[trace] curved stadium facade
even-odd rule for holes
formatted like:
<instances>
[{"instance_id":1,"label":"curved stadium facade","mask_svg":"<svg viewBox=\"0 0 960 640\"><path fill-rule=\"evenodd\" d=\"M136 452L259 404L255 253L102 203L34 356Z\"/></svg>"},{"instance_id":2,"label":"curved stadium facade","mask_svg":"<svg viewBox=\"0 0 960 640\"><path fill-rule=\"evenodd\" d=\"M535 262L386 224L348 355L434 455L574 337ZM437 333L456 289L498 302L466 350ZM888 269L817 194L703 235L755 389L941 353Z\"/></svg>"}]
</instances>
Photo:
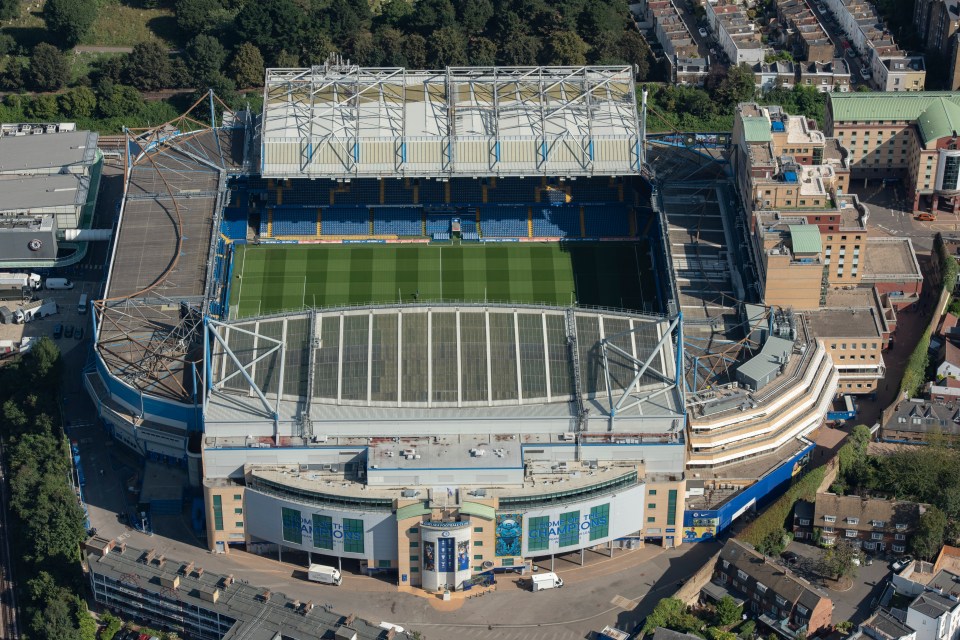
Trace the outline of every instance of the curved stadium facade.
<instances>
[{"instance_id":1,"label":"curved stadium facade","mask_svg":"<svg viewBox=\"0 0 960 640\"><path fill-rule=\"evenodd\" d=\"M131 139L124 199L104 299L96 303L96 364L84 377L111 435L148 458L186 467L191 485L203 493L208 546L220 553L240 544L250 551L394 574L399 585L462 588L495 571L524 566L533 558L586 549L700 538L685 513L688 458L710 469L710 455L690 449L690 436L741 439L743 408L736 416L686 409L683 319L676 312L668 243L640 171L640 136L629 67L453 69L441 73L330 66L268 72L262 115L224 113L222 121L198 128L196 114ZM770 421L784 410L761 397L747 412L760 436L739 443L741 459L776 450L812 430L832 378L830 358L798 346L796 366L777 390L797 394L788 420ZM599 259L589 250L632 259L594 277ZM467 293L481 280L502 294L480 302ZM598 308L583 303L600 293L620 303ZM434 264L434 248L462 262ZM517 247L545 247L521 260ZM249 270L256 251L266 271ZM292 245L308 246L306 257L289 252ZM555 285L569 276L571 291Z\"/></svg>"}]
</instances>

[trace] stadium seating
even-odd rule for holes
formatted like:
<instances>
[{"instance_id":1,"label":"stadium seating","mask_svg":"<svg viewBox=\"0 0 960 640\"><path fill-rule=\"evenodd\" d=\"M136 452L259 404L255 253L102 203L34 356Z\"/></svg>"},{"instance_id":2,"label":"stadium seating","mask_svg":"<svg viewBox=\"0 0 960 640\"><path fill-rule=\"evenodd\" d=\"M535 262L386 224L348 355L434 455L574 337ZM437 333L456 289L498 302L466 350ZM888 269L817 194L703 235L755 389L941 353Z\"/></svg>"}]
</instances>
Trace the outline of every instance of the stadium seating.
<instances>
[{"instance_id":1,"label":"stadium seating","mask_svg":"<svg viewBox=\"0 0 960 640\"><path fill-rule=\"evenodd\" d=\"M267 210L262 210L261 212L259 228L259 237L269 237L269 215Z\"/></svg>"},{"instance_id":2,"label":"stadium seating","mask_svg":"<svg viewBox=\"0 0 960 640\"><path fill-rule=\"evenodd\" d=\"M629 222L627 208L620 204L610 204L608 205L584 205L584 224L587 237L627 237L629 233Z\"/></svg>"},{"instance_id":3,"label":"stadium seating","mask_svg":"<svg viewBox=\"0 0 960 640\"><path fill-rule=\"evenodd\" d=\"M432 239L436 241L450 240L450 232L436 232L432 234Z\"/></svg>"},{"instance_id":4,"label":"stadium seating","mask_svg":"<svg viewBox=\"0 0 960 640\"><path fill-rule=\"evenodd\" d=\"M538 206L533 208L533 237L580 237L581 233L580 225L579 206L573 205L565 205L561 206Z\"/></svg>"},{"instance_id":5,"label":"stadium seating","mask_svg":"<svg viewBox=\"0 0 960 640\"><path fill-rule=\"evenodd\" d=\"M461 236L462 240L475 241L479 240L480 235L476 221L472 220L461 220Z\"/></svg>"},{"instance_id":6,"label":"stadium seating","mask_svg":"<svg viewBox=\"0 0 960 640\"><path fill-rule=\"evenodd\" d=\"M317 207L290 207L282 206L273 208L272 236L316 236Z\"/></svg>"},{"instance_id":7,"label":"stadium seating","mask_svg":"<svg viewBox=\"0 0 960 640\"><path fill-rule=\"evenodd\" d=\"M487 187L487 202L492 203L534 203L536 199L536 190L540 188L540 181L536 179L499 178L495 182L495 186L491 185Z\"/></svg>"},{"instance_id":8,"label":"stadium seating","mask_svg":"<svg viewBox=\"0 0 960 640\"><path fill-rule=\"evenodd\" d=\"M481 227L484 237L528 237L529 233L526 206L489 205L481 207Z\"/></svg>"},{"instance_id":9,"label":"stadium seating","mask_svg":"<svg viewBox=\"0 0 960 640\"><path fill-rule=\"evenodd\" d=\"M380 202L379 182L374 179L359 179L337 185L334 189L334 204L339 205L365 205L376 204Z\"/></svg>"},{"instance_id":10,"label":"stadium seating","mask_svg":"<svg viewBox=\"0 0 960 640\"><path fill-rule=\"evenodd\" d=\"M482 202L482 184L480 179L465 178L451 180L450 185L450 193L451 201L460 204L477 204Z\"/></svg>"},{"instance_id":11,"label":"stadium seating","mask_svg":"<svg viewBox=\"0 0 960 640\"><path fill-rule=\"evenodd\" d=\"M325 206L329 204L330 200L329 192L334 183L323 180L298 180L297 188L284 189L283 194L283 204L296 204L320 206Z\"/></svg>"},{"instance_id":12,"label":"stadium seating","mask_svg":"<svg viewBox=\"0 0 960 640\"><path fill-rule=\"evenodd\" d=\"M380 206L374 208L374 235L423 236L423 211L421 207L414 206L406 207L397 207Z\"/></svg>"},{"instance_id":13,"label":"stadium seating","mask_svg":"<svg viewBox=\"0 0 960 640\"><path fill-rule=\"evenodd\" d=\"M451 218L456 217L450 212L442 212L440 213L426 212L426 234L431 235L441 232L449 232Z\"/></svg>"},{"instance_id":14,"label":"stadium seating","mask_svg":"<svg viewBox=\"0 0 960 640\"><path fill-rule=\"evenodd\" d=\"M353 207L343 206L323 208L322 221L322 235L327 236L339 236L343 235L356 236L366 236L370 234L370 216L368 207L358 206ZM276 216L274 222L274 232L276 235Z\"/></svg>"},{"instance_id":15,"label":"stadium seating","mask_svg":"<svg viewBox=\"0 0 960 640\"><path fill-rule=\"evenodd\" d=\"M420 204L440 204L444 203L444 183L436 180L423 179L419 179L418 194L418 200Z\"/></svg>"},{"instance_id":16,"label":"stadium seating","mask_svg":"<svg viewBox=\"0 0 960 640\"><path fill-rule=\"evenodd\" d=\"M236 207L226 207L224 211L221 223L221 233L228 238L232 240L241 240L246 238L247 228L247 219L246 210Z\"/></svg>"},{"instance_id":17,"label":"stadium seating","mask_svg":"<svg viewBox=\"0 0 960 640\"><path fill-rule=\"evenodd\" d=\"M405 186L405 181L402 179L384 179L383 198L384 204L413 204L413 189Z\"/></svg>"},{"instance_id":18,"label":"stadium seating","mask_svg":"<svg viewBox=\"0 0 960 640\"><path fill-rule=\"evenodd\" d=\"M581 204L586 203L609 202L619 202L619 194L618 185L614 182L612 185L609 177L598 177L596 178L583 178L565 183L570 189L573 202Z\"/></svg>"}]
</instances>

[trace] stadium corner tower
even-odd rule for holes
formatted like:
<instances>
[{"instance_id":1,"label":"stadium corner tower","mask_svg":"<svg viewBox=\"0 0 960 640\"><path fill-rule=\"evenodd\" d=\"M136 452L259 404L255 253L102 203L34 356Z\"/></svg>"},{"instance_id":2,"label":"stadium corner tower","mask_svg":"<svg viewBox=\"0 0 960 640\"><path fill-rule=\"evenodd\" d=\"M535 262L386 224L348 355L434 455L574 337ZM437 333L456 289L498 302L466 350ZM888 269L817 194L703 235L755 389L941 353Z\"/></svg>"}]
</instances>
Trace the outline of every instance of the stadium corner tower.
<instances>
[{"instance_id":1,"label":"stadium corner tower","mask_svg":"<svg viewBox=\"0 0 960 640\"><path fill-rule=\"evenodd\" d=\"M208 548L225 554L237 546L294 562L331 564L347 571L391 573L398 584L433 590L462 588L488 580L491 572L519 570L533 559L588 549L680 544L685 490L681 326L668 277L662 226L650 208L650 188L641 180L641 139L631 67L454 68L420 71L329 64L308 69L268 69L262 114L222 112L201 128L197 112L130 139L124 199L104 299L96 303L97 358L84 379L112 436L150 460L186 467L192 489L203 496Z\"/></svg>"}]
</instances>

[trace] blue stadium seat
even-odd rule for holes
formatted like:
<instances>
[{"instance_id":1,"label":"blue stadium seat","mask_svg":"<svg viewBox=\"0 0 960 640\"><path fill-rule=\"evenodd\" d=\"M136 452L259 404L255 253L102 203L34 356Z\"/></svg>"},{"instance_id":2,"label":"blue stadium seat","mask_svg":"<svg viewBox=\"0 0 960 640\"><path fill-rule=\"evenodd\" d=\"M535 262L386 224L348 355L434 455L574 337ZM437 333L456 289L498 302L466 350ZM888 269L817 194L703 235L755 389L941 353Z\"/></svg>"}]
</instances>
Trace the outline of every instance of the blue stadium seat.
<instances>
[{"instance_id":1,"label":"blue stadium seat","mask_svg":"<svg viewBox=\"0 0 960 640\"><path fill-rule=\"evenodd\" d=\"M585 229L587 237L629 237L629 228L628 209L623 205L618 203L606 205L584 205L584 217Z\"/></svg>"},{"instance_id":2,"label":"blue stadium seat","mask_svg":"<svg viewBox=\"0 0 960 640\"><path fill-rule=\"evenodd\" d=\"M481 207L481 228L485 237L528 237L527 206L522 206L489 205Z\"/></svg>"},{"instance_id":3,"label":"blue stadium seat","mask_svg":"<svg viewBox=\"0 0 960 640\"><path fill-rule=\"evenodd\" d=\"M432 234L432 240L439 241L450 240L450 232L436 232Z\"/></svg>"},{"instance_id":4,"label":"blue stadium seat","mask_svg":"<svg viewBox=\"0 0 960 640\"><path fill-rule=\"evenodd\" d=\"M491 203L534 203L536 199L536 190L540 187L539 180L530 179L508 178L498 178L496 181L496 186L488 186L487 191L487 201Z\"/></svg>"},{"instance_id":5,"label":"blue stadium seat","mask_svg":"<svg viewBox=\"0 0 960 640\"><path fill-rule=\"evenodd\" d=\"M296 204L320 206L327 206L330 202L329 197L329 193L333 185L330 181L324 180L297 180L295 188L288 189L284 190L283 197L284 204Z\"/></svg>"},{"instance_id":6,"label":"blue stadium seat","mask_svg":"<svg viewBox=\"0 0 960 640\"><path fill-rule=\"evenodd\" d=\"M581 237L579 206L573 205L563 205L561 206L539 206L533 208L533 236L538 237Z\"/></svg>"},{"instance_id":7,"label":"blue stadium seat","mask_svg":"<svg viewBox=\"0 0 960 640\"><path fill-rule=\"evenodd\" d=\"M439 232L450 232L451 218L455 217L449 212L436 213L432 212L426 212L426 231L429 236Z\"/></svg>"},{"instance_id":8,"label":"blue stadium seat","mask_svg":"<svg viewBox=\"0 0 960 640\"><path fill-rule=\"evenodd\" d=\"M384 204L413 204L413 195L412 188L406 188L404 179L393 179L383 178L384 188Z\"/></svg>"},{"instance_id":9,"label":"blue stadium seat","mask_svg":"<svg viewBox=\"0 0 960 640\"><path fill-rule=\"evenodd\" d=\"M451 179L450 186L451 202L459 204L478 204L482 202L482 185L480 179L468 178Z\"/></svg>"},{"instance_id":10,"label":"blue stadium seat","mask_svg":"<svg viewBox=\"0 0 960 640\"><path fill-rule=\"evenodd\" d=\"M353 235L366 236L370 234L369 209L365 207L334 206L323 209L322 218L322 235L327 236ZM274 230L276 234L276 217L274 223Z\"/></svg>"},{"instance_id":11,"label":"blue stadium seat","mask_svg":"<svg viewBox=\"0 0 960 640\"><path fill-rule=\"evenodd\" d=\"M440 204L444 203L444 184L438 180L419 179L418 198L420 204Z\"/></svg>"},{"instance_id":12,"label":"blue stadium seat","mask_svg":"<svg viewBox=\"0 0 960 640\"><path fill-rule=\"evenodd\" d=\"M582 178L565 184L570 188L573 203L578 203L619 202L618 186L615 181L612 185L609 177L595 177L593 178Z\"/></svg>"},{"instance_id":13,"label":"blue stadium seat","mask_svg":"<svg viewBox=\"0 0 960 640\"><path fill-rule=\"evenodd\" d=\"M316 236L317 211L317 207L305 207L281 206L273 208L273 221L272 228L273 236Z\"/></svg>"},{"instance_id":14,"label":"blue stadium seat","mask_svg":"<svg viewBox=\"0 0 960 640\"><path fill-rule=\"evenodd\" d=\"M423 212L421 207L417 206L403 207L397 206L393 207L383 206L374 207L374 235L423 236Z\"/></svg>"}]
</instances>

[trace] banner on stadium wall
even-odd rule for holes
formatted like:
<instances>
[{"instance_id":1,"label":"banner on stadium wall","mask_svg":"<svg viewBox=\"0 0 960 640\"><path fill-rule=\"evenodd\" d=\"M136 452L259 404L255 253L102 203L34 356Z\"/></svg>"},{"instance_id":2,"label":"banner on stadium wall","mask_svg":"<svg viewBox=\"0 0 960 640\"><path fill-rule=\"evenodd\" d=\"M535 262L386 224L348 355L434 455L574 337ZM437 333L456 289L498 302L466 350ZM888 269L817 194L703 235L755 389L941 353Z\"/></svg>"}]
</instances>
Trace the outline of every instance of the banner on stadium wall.
<instances>
[{"instance_id":1,"label":"banner on stadium wall","mask_svg":"<svg viewBox=\"0 0 960 640\"><path fill-rule=\"evenodd\" d=\"M523 515L518 513L496 514L495 539L495 556L502 557L520 556L522 553L522 547Z\"/></svg>"},{"instance_id":2,"label":"banner on stadium wall","mask_svg":"<svg viewBox=\"0 0 960 640\"><path fill-rule=\"evenodd\" d=\"M479 242L488 243L513 243L520 242L520 238L481 238Z\"/></svg>"},{"instance_id":3,"label":"banner on stadium wall","mask_svg":"<svg viewBox=\"0 0 960 640\"><path fill-rule=\"evenodd\" d=\"M344 239L341 244L385 244L387 241L380 239Z\"/></svg>"},{"instance_id":4,"label":"banner on stadium wall","mask_svg":"<svg viewBox=\"0 0 960 640\"><path fill-rule=\"evenodd\" d=\"M298 240L289 240L267 239L261 239L260 242L262 244L298 244Z\"/></svg>"}]
</instances>

